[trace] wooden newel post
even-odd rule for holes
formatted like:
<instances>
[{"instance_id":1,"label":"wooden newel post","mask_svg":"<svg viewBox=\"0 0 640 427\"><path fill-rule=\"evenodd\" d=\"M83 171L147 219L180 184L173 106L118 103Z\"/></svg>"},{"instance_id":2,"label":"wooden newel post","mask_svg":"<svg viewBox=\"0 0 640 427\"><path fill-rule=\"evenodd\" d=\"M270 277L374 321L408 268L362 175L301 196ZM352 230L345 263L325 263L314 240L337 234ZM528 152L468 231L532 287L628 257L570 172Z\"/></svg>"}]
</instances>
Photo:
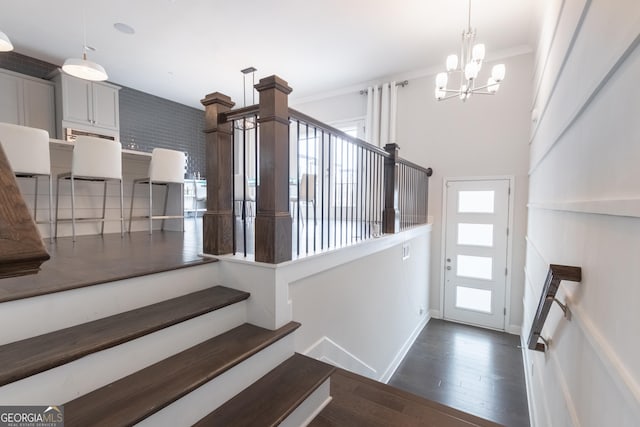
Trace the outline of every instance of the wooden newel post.
<instances>
[{"instance_id":1,"label":"wooden newel post","mask_svg":"<svg viewBox=\"0 0 640 427\"><path fill-rule=\"evenodd\" d=\"M255 224L255 261L270 263L280 263L292 259L292 220L289 210L289 128L288 95L292 90L284 80L274 75L261 79L255 87L259 94L259 141L260 146L259 163L259 191L257 199L257 210Z\"/></svg>"},{"instance_id":2,"label":"wooden newel post","mask_svg":"<svg viewBox=\"0 0 640 427\"><path fill-rule=\"evenodd\" d=\"M383 223L383 233L398 233L400 230L400 215L398 199L399 190L397 161L399 157L399 147L396 143L385 144L384 149L391 155L385 158L384 163L384 200Z\"/></svg>"},{"instance_id":3,"label":"wooden newel post","mask_svg":"<svg viewBox=\"0 0 640 427\"><path fill-rule=\"evenodd\" d=\"M216 92L207 95L201 102L205 107L206 160L207 196L207 209L203 217L203 253L218 255L232 253L233 249L233 230L234 222L232 207L233 170L232 123L221 120L221 113L227 112L235 105L228 96Z\"/></svg>"}]
</instances>

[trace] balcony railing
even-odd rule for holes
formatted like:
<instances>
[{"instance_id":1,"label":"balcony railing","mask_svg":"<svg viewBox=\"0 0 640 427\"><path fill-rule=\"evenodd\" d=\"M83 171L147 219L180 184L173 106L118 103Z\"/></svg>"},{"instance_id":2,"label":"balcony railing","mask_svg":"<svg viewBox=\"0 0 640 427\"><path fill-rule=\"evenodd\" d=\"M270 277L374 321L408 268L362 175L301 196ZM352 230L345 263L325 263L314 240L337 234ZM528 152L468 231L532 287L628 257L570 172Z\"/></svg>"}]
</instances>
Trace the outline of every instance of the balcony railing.
<instances>
[{"instance_id":1,"label":"balcony railing","mask_svg":"<svg viewBox=\"0 0 640 427\"><path fill-rule=\"evenodd\" d=\"M256 88L260 93L260 104L233 110L230 98L218 93L208 95L202 102L207 108L207 146L208 210L204 217L204 251L213 254L238 253L255 255L256 261L275 263L333 248L344 246L427 222L428 204L428 180L431 170L399 158L397 144L391 144L383 149L374 146L288 107L287 96L291 89L282 79L272 76L261 80ZM232 190L224 190L227 184Z\"/></svg>"}]
</instances>

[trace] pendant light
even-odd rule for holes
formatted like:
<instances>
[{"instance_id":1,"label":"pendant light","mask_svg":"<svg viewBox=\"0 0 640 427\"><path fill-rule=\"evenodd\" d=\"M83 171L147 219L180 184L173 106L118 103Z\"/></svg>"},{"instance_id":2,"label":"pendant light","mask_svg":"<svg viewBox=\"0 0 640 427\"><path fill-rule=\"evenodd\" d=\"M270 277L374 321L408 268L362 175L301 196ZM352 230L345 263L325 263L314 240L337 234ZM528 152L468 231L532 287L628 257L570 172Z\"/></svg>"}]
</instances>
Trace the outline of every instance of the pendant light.
<instances>
[{"instance_id":1,"label":"pendant light","mask_svg":"<svg viewBox=\"0 0 640 427\"><path fill-rule=\"evenodd\" d=\"M255 103L255 72L258 70L254 67L249 67L242 70L241 71L243 75L243 107L247 107L246 84L246 78L247 74L252 74L252 84L251 88L252 94L252 105L256 104ZM243 119L235 121L235 125L236 129L243 130L248 130L252 129L256 127L255 118L253 117L244 117Z\"/></svg>"},{"instance_id":2,"label":"pendant light","mask_svg":"<svg viewBox=\"0 0 640 427\"><path fill-rule=\"evenodd\" d=\"M485 56L485 45L481 43L475 43L476 35L476 30L471 27L471 0L469 0L468 19L468 26L462 33L462 42L460 59L456 54L449 55L446 59L446 72L438 73L436 77L435 98L439 101L454 98L458 98L464 102L473 94L493 95L499 90L500 82L504 79L506 70L504 64L497 64L492 69L491 75L488 79L486 85L477 85L477 81L478 75L482 67ZM455 89L448 88L449 76L454 73L459 74L459 88Z\"/></svg>"},{"instance_id":3,"label":"pendant light","mask_svg":"<svg viewBox=\"0 0 640 427\"><path fill-rule=\"evenodd\" d=\"M13 50L13 46L10 40L6 34L4 32L0 31L0 52L6 52L11 51Z\"/></svg>"},{"instance_id":4,"label":"pendant light","mask_svg":"<svg viewBox=\"0 0 640 427\"><path fill-rule=\"evenodd\" d=\"M95 50L86 45L86 17L83 9L83 51L82 58L70 58L65 61L61 69L66 73L70 75L81 79L93 81L104 81L108 79L108 76L104 68L100 65L87 59L87 50Z\"/></svg>"}]
</instances>

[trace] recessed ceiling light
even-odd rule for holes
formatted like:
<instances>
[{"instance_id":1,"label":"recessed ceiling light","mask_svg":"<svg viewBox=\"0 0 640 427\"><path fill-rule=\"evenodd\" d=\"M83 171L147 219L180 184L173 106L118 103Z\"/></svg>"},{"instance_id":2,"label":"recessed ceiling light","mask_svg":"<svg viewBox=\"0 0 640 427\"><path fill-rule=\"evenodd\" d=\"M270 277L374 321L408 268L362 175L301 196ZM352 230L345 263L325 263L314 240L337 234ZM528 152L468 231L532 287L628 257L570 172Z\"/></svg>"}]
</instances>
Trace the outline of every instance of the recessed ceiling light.
<instances>
[{"instance_id":1,"label":"recessed ceiling light","mask_svg":"<svg viewBox=\"0 0 640 427\"><path fill-rule=\"evenodd\" d=\"M131 35L135 33L135 29L132 27L126 24L122 23L116 23L112 25L114 26L114 28L122 33L126 34Z\"/></svg>"}]
</instances>

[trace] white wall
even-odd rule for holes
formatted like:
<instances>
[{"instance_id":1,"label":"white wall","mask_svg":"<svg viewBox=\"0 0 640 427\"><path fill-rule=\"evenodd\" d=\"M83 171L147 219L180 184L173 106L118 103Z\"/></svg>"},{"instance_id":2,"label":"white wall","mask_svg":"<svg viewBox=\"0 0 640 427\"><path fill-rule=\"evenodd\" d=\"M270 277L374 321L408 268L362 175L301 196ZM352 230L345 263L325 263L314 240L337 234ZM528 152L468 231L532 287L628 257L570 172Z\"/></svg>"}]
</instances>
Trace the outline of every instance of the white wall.
<instances>
[{"instance_id":1,"label":"white wall","mask_svg":"<svg viewBox=\"0 0 640 427\"><path fill-rule=\"evenodd\" d=\"M507 77L496 96L475 96L464 104L456 99L438 103L433 97L434 75L410 79L408 86L398 89L398 129L397 134L401 157L427 167L433 167L434 173L430 181L429 204L429 214L434 217L431 253L431 272L430 307L435 317L441 316L440 270L441 252L441 239L442 185L444 177L497 176L514 175L516 184L515 190L514 241L510 311L507 328L511 332L518 332L522 317L522 299L524 287L523 267L524 263L526 218L528 149L527 144L530 126L531 85L533 61L533 54L526 54L502 60L507 66ZM296 109L326 122L366 115L366 96L353 92L327 99L293 105ZM492 64L488 63L480 76L485 76Z\"/></svg>"},{"instance_id":2,"label":"white wall","mask_svg":"<svg viewBox=\"0 0 640 427\"><path fill-rule=\"evenodd\" d=\"M640 74L640 3L636 0L586 0L566 1L547 1L536 64L534 83L534 107L538 119L531 131L530 197L528 216L524 335L529 331L549 263L582 266L582 284L562 283L558 298L568 301L572 314L571 321L562 318L560 310L554 306L542 335L553 340L546 354L525 350L525 365L534 426L637 426L640 419L640 345L637 339L640 296L640 238L640 142L640 101L638 97L637 78Z\"/></svg>"},{"instance_id":3,"label":"white wall","mask_svg":"<svg viewBox=\"0 0 640 427\"><path fill-rule=\"evenodd\" d=\"M289 290L293 319L300 322L302 326L296 333L296 350L377 380L388 381L415 339L428 320L428 291L430 226L429 225L377 240L389 240L385 247L366 256L362 256L323 270L307 269L306 276L290 283ZM409 245L410 256L403 260L403 247ZM365 245L379 245L376 240L363 243L362 251ZM350 250L341 248L338 252Z\"/></svg>"}]
</instances>

